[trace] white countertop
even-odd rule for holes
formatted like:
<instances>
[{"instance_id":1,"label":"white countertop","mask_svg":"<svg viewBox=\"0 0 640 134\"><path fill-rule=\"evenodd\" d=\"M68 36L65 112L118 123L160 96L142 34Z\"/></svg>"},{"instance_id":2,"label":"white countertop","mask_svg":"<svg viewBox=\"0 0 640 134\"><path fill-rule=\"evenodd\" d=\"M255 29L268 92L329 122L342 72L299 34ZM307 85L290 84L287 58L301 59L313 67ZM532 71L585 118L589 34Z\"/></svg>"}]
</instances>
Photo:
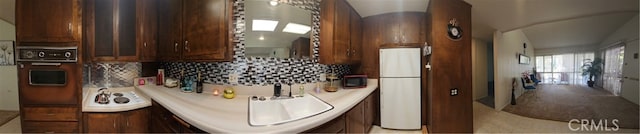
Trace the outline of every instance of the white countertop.
<instances>
[{"instance_id":1,"label":"white countertop","mask_svg":"<svg viewBox=\"0 0 640 134\"><path fill-rule=\"evenodd\" d=\"M130 98L130 102L126 104L114 104L116 103L111 101L109 105L92 105L93 101L94 101L96 92L97 92L98 88L83 88L83 93L82 112L119 112L132 110L151 106L151 101L148 97L143 94L139 92L133 87L126 87L122 88L112 88L106 89L110 92L114 93L118 92L125 93L135 93L139 98ZM113 96L109 98L114 98Z\"/></svg>"},{"instance_id":2,"label":"white countertop","mask_svg":"<svg viewBox=\"0 0 640 134\"><path fill-rule=\"evenodd\" d=\"M247 86L237 86L236 91L236 97L233 99L225 99L221 95L215 97L212 93L212 88L219 88L220 86L216 87L206 86L204 92L200 94L180 92L178 88L168 88L161 86L152 85L136 86L139 91L160 104L179 117L190 124L202 130L212 133L298 133L314 128L327 122L341 115L349 110L356 105L370 94L378 87L378 83L377 79L369 79L367 88L356 89L340 89L336 92L325 92L323 89L319 94L313 91L313 84L305 84L305 91L332 105L333 109L324 113L307 118L274 126L250 126L248 122L248 98L253 95L262 96L272 96L273 86L255 86L251 89ZM293 88L294 96L298 88ZM283 84L283 90L289 87ZM299 85L295 85L292 87L299 87ZM288 91L284 91L283 94L288 93Z\"/></svg>"}]
</instances>

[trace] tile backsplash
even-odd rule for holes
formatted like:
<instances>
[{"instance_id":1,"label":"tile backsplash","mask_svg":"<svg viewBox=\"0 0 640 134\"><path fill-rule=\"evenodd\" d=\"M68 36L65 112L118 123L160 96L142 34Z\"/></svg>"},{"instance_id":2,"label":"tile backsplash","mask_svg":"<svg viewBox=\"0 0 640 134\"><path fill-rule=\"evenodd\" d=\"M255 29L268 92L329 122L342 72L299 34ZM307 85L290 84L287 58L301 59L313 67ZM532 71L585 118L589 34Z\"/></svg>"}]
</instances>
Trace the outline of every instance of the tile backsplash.
<instances>
[{"instance_id":1,"label":"tile backsplash","mask_svg":"<svg viewBox=\"0 0 640 134\"><path fill-rule=\"evenodd\" d=\"M162 62L159 67L165 69L166 77L178 78L181 70L185 70L185 75L189 77L196 77L199 71L206 83L224 85L231 84L228 80L230 74L238 74L238 84L247 86L260 85L267 85L277 83L295 83L299 84L310 83L319 81L320 74L325 73L330 73L332 69L336 75L340 76L351 73L349 65L327 65L319 64L317 58L298 59L286 58L254 57L245 57L244 34L245 27L244 0L236 0L234 3L234 15L233 13L234 35L233 42L235 45L233 49L233 61L229 62ZM96 63L85 65L85 70L90 70L89 72L85 71L85 79L90 78L87 83L83 83L85 86L110 87L133 86L132 81L134 77L139 77L141 70L141 63ZM293 5L300 8L312 11L312 32L313 56L318 57L319 46L320 18L320 0L280 0L280 2Z\"/></svg>"},{"instance_id":2,"label":"tile backsplash","mask_svg":"<svg viewBox=\"0 0 640 134\"><path fill-rule=\"evenodd\" d=\"M83 64L83 87L105 87L109 88L124 87L128 87L133 86L133 79L141 76L141 72L142 68L141 63L137 62L123 62L119 63L99 63Z\"/></svg>"}]
</instances>

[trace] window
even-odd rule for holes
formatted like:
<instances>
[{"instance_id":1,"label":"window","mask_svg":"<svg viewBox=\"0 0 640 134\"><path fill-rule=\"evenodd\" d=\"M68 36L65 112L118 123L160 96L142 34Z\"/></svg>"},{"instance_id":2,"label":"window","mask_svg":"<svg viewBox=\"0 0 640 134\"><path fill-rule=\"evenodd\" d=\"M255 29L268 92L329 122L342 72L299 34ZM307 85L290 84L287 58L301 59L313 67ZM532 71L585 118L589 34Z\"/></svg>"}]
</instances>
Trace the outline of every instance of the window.
<instances>
[{"instance_id":1,"label":"window","mask_svg":"<svg viewBox=\"0 0 640 134\"><path fill-rule=\"evenodd\" d=\"M536 75L540 77L541 83L546 84L587 84L587 78L581 75L582 73L581 67L586 60L590 60L594 58L594 53L572 53L568 54L564 54L541 56L536 56L536 67L537 71L538 71Z\"/></svg>"}]
</instances>

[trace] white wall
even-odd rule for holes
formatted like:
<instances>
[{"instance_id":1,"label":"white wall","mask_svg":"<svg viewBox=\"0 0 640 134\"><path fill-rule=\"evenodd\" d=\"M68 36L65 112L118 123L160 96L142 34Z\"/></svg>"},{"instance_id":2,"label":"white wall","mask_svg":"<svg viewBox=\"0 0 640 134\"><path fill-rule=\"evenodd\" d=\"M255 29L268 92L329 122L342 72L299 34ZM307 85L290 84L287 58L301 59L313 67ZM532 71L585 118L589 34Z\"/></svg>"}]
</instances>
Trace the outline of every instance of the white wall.
<instances>
[{"instance_id":1,"label":"white wall","mask_svg":"<svg viewBox=\"0 0 640 134\"><path fill-rule=\"evenodd\" d=\"M621 41L625 42L624 58L623 77L639 78L639 64L638 59L634 59L633 54L638 53L639 49L639 40L638 42L639 34L639 16L637 15L630 20L613 33L602 42L600 46L604 48L616 42ZM621 96L626 99L637 104L639 103L640 89L638 81L629 79L623 79L622 87L621 92Z\"/></svg>"},{"instance_id":2,"label":"white wall","mask_svg":"<svg viewBox=\"0 0 640 134\"><path fill-rule=\"evenodd\" d=\"M512 91L512 81L515 77L518 84L517 84L515 92L516 99L524 92L521 81L520 82L521 73L525 71L531 71L534 66L535 56L533 46L536 44L532 44L521 30L514 30L504 33L497 31L494 34L494 64L495 72L494 70L495 88L495 109L500 110L510 104ZM531 64L527 65L519 64L517 54L524 53L523 43L527 43L526 54L531 58Z\"/></svg>"},{"instance_id":3,"label":"white wall","mask_svg":"<svg viewBox=\"0 0 640 134\"><path fill-rule=\"evenodd\" d=\"M488 96L488 85L487 74L488 76L487 67L488 62L487 57L487 43L483 41L477 39L473 39L472 42L472 76L473 96L473 100L477 100L482 98Z\"/></svg>"},{"instance_id":4,"label":"white wall","mask_svg":"<svg viewBox=\"0 0 640 134\"><path fill-rule=\"evenodd\" d=\"M17 66L0 66L0 110L19 110L18 95ZM0 20L0 40L15 40L15 26L3 20Z\"/></svg>"}]
</instances>

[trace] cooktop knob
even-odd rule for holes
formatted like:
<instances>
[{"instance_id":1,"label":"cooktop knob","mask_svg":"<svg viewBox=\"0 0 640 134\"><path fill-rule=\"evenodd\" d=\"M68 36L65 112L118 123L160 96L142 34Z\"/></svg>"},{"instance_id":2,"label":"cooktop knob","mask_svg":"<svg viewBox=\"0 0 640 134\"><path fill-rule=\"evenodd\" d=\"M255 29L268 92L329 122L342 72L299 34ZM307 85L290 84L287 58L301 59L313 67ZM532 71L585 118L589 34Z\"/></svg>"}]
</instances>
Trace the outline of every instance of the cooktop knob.
<instances>
[{"instance_id":1,"label":"cooktop knob","mask_svg":"<svg viewBox=\"0 0 640 134\"><path fill-rule=\"evenodd\" d=\"M68 58L71 56L71 52L65 52L64 55L67 59Z\"/></svg>"},{"instance_id":2,"label":"cooktop knob","mask_svg":"<svg viewBox=\"0 0 640 134\"><path fill-rule=\"evenodd\" d=\"M25 57L25 58L29 59L34 58L35 54L33 51L25 51L24 55Z\"/></svg>"},{"instance_id":3,"label":"cooktop knob","mask_svg":"<svg viewBox=\"0 0 640 134\"><path fill-rule=\"evenodd\" d=\"M42 52L42 51L38 53L38 55L40 58L44 58L45 56L45 52Z\"/></svg>"}]
</instances>

